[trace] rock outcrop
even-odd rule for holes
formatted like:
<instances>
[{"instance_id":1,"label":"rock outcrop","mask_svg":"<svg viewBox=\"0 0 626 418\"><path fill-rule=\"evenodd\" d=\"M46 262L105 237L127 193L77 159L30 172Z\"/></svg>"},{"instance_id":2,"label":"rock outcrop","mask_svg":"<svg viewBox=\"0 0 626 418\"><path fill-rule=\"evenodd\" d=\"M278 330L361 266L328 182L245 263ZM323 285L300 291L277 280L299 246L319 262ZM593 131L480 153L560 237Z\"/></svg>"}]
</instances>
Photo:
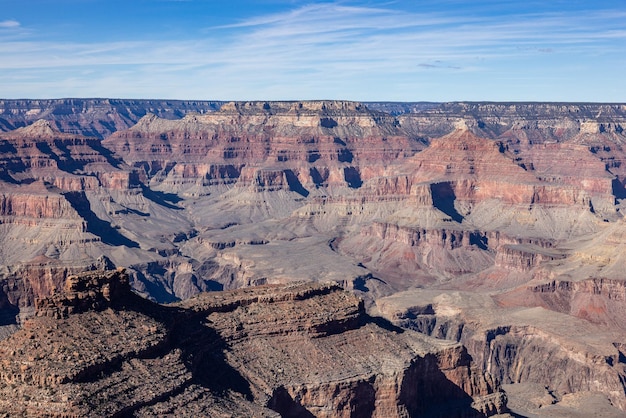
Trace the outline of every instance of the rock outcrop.
<instances>
[{"instance_id":1,"label":"rock outcrop","mask_svg":"<svg viewBox=\"0 0 626 418\"><path fill-rule=\"evenodd\" d=\"M80 275L71 275L67 277L62 292L55 292L51 296L37 299L35 304L36 316L47 316L59 319L66 318L72 314L84 312L92 310L97 311L111 307L113 302L123 300L124 296L130 292L128 277L121 268L111 272L91 272Z\"/></svg>"},{"instance_id":2,"label":"rock outcrop","mask_svg":"<svg viewBox=\"0 0 626 418\"><path fill-rule=\"evenodd\" d=\"M189 115L180 120L174 121L147 115L131 128L112 135L102 143L130 164L143 167L147 175L159 177L174 191L186 183L185 178L202 179L204 185L240 180L242 186L259 186L264 190L284 189L307 195L308 189L324 186L358 187L375 174L364 168L368 162L386 163L412 155L425 145L400 129L395 118L386 114L372 111L362 104L346 102L252 102L225 104L219 111L202 115Z\"/></svg>"},{"instance_id":3,"label":"rock outcrop","mask_svg":"<svg viewBox=\"0 0 626 418\"><path fill-rule=\"evenodd\" d=\"M325 417L348 416L488 416L506 411L506 399L494 380L476 369L464 348L459 344L435 340L410 331L400 330L367 315L360 300L333 284L294 284L287 286L266 286L232 292L203 294L173 306L160 306L142 299L131 292L123 269L109 272L92 272L68 277L64 291L37 302L37 316L26 322L23 329L0 343L2 367L0 373L0 412L11 415L64 417L95 416L220 415L227 411L236 415L273 416L312 416Z\"/></svg>"},{"instance_id":4,"label":"rock outcrop","mask_svg":"<svg viewBox=\"0 0 626 418\"><path fill-rule=\"evenodd\" d=\"M622 346L616 341L621 339L623 331L605 324L591 323L586 320L548 310L529 303L529 308L501 310L502 303L523 303L512 295L494 301L491 297L467 292L432 291L406 291L377 301L378 311L398 326L413 329L438 338L462 342L474 360L505 384L519 384L532 385L550 390L554 397L551 404L559 402L571 393L590 394L601 393L613 406L607 416L620 416L626 407L623 384L626 372ZM555 286L541 286L547 292Z\"/></svg>"}]
</instances>

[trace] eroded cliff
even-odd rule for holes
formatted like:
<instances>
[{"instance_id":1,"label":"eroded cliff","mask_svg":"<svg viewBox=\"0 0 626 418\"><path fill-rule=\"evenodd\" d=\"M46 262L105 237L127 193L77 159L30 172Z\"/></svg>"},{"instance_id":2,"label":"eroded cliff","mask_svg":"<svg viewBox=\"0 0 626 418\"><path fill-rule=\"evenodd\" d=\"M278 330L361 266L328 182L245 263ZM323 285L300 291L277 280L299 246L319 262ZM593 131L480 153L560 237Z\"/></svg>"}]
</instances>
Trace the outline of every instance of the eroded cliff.
<instances>
[{"instance_id":1,"label":"eroded cliff","mask_svg":"<svg viewBox=\"0 0 626 418\"><path fill-rule=\"evenodd\" d=\"M124 269L108 272L100 271L68 277L63 292L37 301L37 316L25 322L24 328L0 343L2 369L0 373L1 411L9 415L69 417L88 416L149 416L202 414L213 416L225 413L240 415L274 416L273 410L283 416L421 416L426 413L436 416L489 416L506 410L506 399L494 380L474 367L464 348L458 344L438 341L413 332L394 328L366 314L361 301L335 284L294 284L286 286L266 286L229 292L204 294L172 306L157 305L132 294Z\"/></svg>"},{"instance_id":2,"label":"eroded cliff","mask_svg":"<svg viewBox=\"0 0 626 418\"><path fill-rule=\"evenodd\" d=\"M557 402L593 391L622 409L620 342L626 322L621 304L626 236L623 219L626 108L622 105L513 103L365 104L341 101L221 103L203 110L190 103L127 104L69 100L61 113L25 111L32 103L21 103L13 122L2 123L8 130L39 118L47 119L0 135L0 301L3 336L17 329L21 320L33 313L35 300L62 288L64 276L82 268L94 268L103 254L113 265L127 266L133 290L162 303L189 298L200 292L311 280L337 282L363 297L366 309L382 309L384 298L407 290L417 301L429 294L440 304L407 302L410 312L417 306L426 310L403 325L440 337L462 341L478 366L509 382L549 386ZM312 394L310 383L300 381L279 389L255 389L292 414L289 399L309 399L312 404L323 398ZM397 376L384 381L356 380L345 383L364 399L375 400ZM128 118L103 125L100 111L129 105ZM591 324L602 349L588 348L586 335L576 331ZM489 316L480 315L478 307L490 306ZM342 406L355 403L349 396L341 399ZM444 298L462 301L454 304L440 302ZM559 319L544 326L547 317ZM559 325L571 335L560 335Z\"/></svg>"}]
</instances>

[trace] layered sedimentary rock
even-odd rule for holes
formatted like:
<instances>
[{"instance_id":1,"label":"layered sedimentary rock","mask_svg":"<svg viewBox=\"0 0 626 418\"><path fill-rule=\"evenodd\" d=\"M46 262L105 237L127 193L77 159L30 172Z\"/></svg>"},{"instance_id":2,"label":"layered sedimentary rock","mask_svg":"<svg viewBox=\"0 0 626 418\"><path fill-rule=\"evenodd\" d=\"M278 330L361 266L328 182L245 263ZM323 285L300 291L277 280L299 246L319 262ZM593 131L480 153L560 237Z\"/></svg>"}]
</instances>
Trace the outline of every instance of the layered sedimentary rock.
<instances>
[{"instance_id":1,"label":"layered sedimentary rock","mask_svg":"<svg viewBox=\"0 0 626 418\"><path fill-rule=\"evenodd\" d=\"M225 413L260 416L304 416L334 417L339 416L489 416L506 410L506 399L493 379L474 368L464 348L458 344L438 341L412 332L387 327L365 314L361 300L332 284L295 284L288 286L269 286L226 293L204 294L174 306L160 306L142 299L130 292L128 278L122 269L108 272L94 272L68 278L64 292L37 301L37 316L25 323L24 328L0 344L2 367L0 374L0 412L23 416L150 416L199 414L217 416Z\"/></svg>"},{"instance_id":2,"label":"layered sedimentary rock","mask_svg":"<svg viewBox=\"0 0 626 418\"><path fill-rule=\"evenodd\" d=\"M100 190L129 190L134 173L127 169L102 146L98 138L60 132L52 122L40 120L30 125L0 135L0 145L3 151L0 157L0 240L4 249L1 254L0 282L3 286L1 292L14 310L30 313L37 297L48 296L62 284L66 274L103 264L97 261L104 252L96 247L112 242L110 238L122 238L117 231L94 214L86 194ZM14 321L7 317L2 325ZM124 243L124 239L117 239L117 243Z\"/></svg>"},{"instance_id":3,"label":"layered sedimentary rock","mask_svg":"<svg viewBox=\"0 0 626 418\"><path fill-rule=\"evenodd\" d=\"M364 104L338 101L222 103L203 109L183 102L140 104L86 100L64 103L64 114L39 112L46 121L0 135L0 271L2 319L7 335L34 311L34 301L61 288L63 276L75 272L72 265L93 268L102 254L114 265L127 266L133 290L162 303L190 298L199 292L295 282L300 280L333 281L362 296L367 309L382 309L382 299L407 290L419 301L422 293L466 301L453 306L439 301L438 310L398 324L438 336L463 342L479 366L506 381L550 389L559 403L571 396L592 396L596 389L606 401L623 408L623 399L618 395L623 358L618 353L626 322L619 297L626 265L623 213L626 109L623 105L514 103ZM585 341L591 337L572 331L570 336L558 334L559 322L594 326L601 349L588 348ZM275 393L257 389L282 406L289 399L312 398L303 382ZM38 118L22 110L34 103L17 104L14 122L3 123L7 130ZM129 106L127 117L102 125L102 110ZM490 317L458 314L473 308L478 299L481 306L491 306ZM371 399L371 383L353 382L364 398ZM561 361L573 370L557 376L544 373L541 369L561 371ZM536 324L552 315L560 320L541 327ZM406 306L428 308L412 300ZM533 361L533 352L545 353Z\"/></svg>"},{"instance_id":4,"label":"layered sedimentary rock","mask_svg":"<svg viewBox=\"0 0 626 418\"><path fill-rule=\"evenodd\" d=\"M103 138L116 131L128 128L133 125L148 112L172 119L179 118L190 112L206 112L216 110L222 103L217 101L141 100L106 99L85 99L76 98L72 99L26 100L0 100L0 131L8 131L28 125L33 122L42 119L54 121L56 127L64 132Z\"/></svg>"},{"instance_id":5,"label":"layered sedimentary rock","mask_svg":"<svg viewBox=\"0 0 626 418\"><path fill-rule=\"evenodd\" d=\"M624 129L624 118L626 110L623 104L559 103L519 103L451 102L418 108L407 105L402 106L394 113L404 113L399 118L403 125L410 125L412 130L418 130L428 137L438 137L449 133L460 119L475 132L486 137L506 136L507 131L517 131L517 135L522 135L534 142L569 140L581 132L604 133L616 132L621 135Z\"/></svg>"},{"instance_id":6,"label":"layered sedimentary rock","mask_svg":"<svg viewBox=\"0 0 626 418\"><path fill-rule=\"evenodd\" d=\"M591 394L600 393L610 400L611 407L604 408L603 412L608 416L621 416L626 405L622 382L626 373L621 340L624 332L618 328L600 326L582 319L549 311L542 307L500 309L504 301L495 302L491 297L470 292L450 292L432 290L403 292L377 301L377 310L397 325L416 330L440 338L462 342L474 360L505 384L522 384L530 387L547 389L554 395L550 404L558 403L569 393ZM588 414L601 413L592 409L584 409Z\"/></svg>"},{"instance_id":7,"label":"layered sedimentary rock","mask_svg":"<svg viewBox=\"0 0 626 418\"><path fill-rule=\"evenodd\" d=\"M50 121L39 120L31 125L5 133L0 133L0 147L2 151L0 162L0 180L12 184L23 184L35 181L40 181L64 191L76 191L93 190L99 187L115 188L116 179L126 179L126 183L121 185L128 187L129 172L120 168L120 160L112 157L111 152L102 146L98 138L60 132Z\"/></svg>"},{"instance_id":8,"label":"layered sedimentary rock","mask_svg":"<svg viewBox=\"0 0 626 418\"><path fill-rule=\"evenodd\" d=\"M117 133L104 141L105 145L119 155L125 155L125 161L144 168L150 176L162 176L171 189L177 189L175 182L184 184L185 178L202 179L204 184L240 180L241 185L255 185L268 190L284 189L306 194L310 188L333 185L356 188L373 175L366 163L373 161L384 164L413 154L423 148L423 143L415 140L397 126L397 121L389 115L370 111L363 104L344 102L253 102L226 104L217 112L200 115L189 115L178 121L165 120L150 114L129 130Z\"/></svg>"}]
</instances>

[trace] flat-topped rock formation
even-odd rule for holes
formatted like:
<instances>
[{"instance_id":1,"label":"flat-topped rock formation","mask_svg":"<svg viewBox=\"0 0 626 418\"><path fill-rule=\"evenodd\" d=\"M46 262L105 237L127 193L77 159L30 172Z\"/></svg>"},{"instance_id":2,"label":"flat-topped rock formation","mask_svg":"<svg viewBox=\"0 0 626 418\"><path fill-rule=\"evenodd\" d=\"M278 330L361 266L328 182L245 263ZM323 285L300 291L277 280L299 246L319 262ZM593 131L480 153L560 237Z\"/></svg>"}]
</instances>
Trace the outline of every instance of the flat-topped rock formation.
<instances>
[{"instance_id":1,"label":"flat-topped rock formation","mask_svg":"<svg viewBox=\"0 0 626 418\"><path fill-rule=\"evenodd\" d=\"M47 316L59 319L66 318L72 314L90 311L98 311L111 307L114 302L122 301L126 295L130 293L130 287L127 276L122 268L109 272L100 271L84 273L80 275L71 275L67 277L63 291L59 293L54 293L48 297L37 299L35 303L36 316Z\"/></svg>"},{"instance_id":2,"label":"flat-topped rock formation","mask_svg":"<svg viewBox=\"0 0 626 418\"><path fill-rule=\"evenodd\" d=\"M124 159L127 163L143 168L147 175L172 190L183 191L191 185L206 186L235 183L244 187L251 186L258 190L288 190L307 196L316 188L323 187L358 188L366 180L376 175L385 164L413 155L424 147L423 142L415 139L400 128L395 118L383 113L370 111L362 104L346 102L225 103L219 111L200 115L187 115L184 119L173 121L147 115L130 129L113 134L102 143Z\"/></svg>"},{"instance_id":3,"label":"flat-topped rock formation","mask_svg":"<svg viewBox=\"0 0 626 418\"><path fill-rule=\"evenodd\" d=\"M203 294L173 306L160 306L142 299L130 292L124 270L92 272L68 277L64 292L39 301L37 316L24 323L24 328L0 343L2 367L0 373L0 412L10 415L63 417L94 416L161 416L165 414L219 416L225 413L246 416L311 416L326 417L363 415L384 417L405 416L488 416L506 411L506 399L494 380L476 369L462 346L394 328L366 315L361 300L333 284L294 284L286 286L266 286L223 293Z\"/></svg>"},{"instance_id":4,"label":"flat-topped rock formation","mask_svg":"<svg viewBox=\"0 0 626 418\"><path fill-rule=\"evenodd\" d=\"M116 131L128 128L134 124L148 112L172 119L180 118L189 112L203 112L214 111L223 103L218 101L147 100L101 99L91 99L69 98L68 99L28 100L0 100L0 131L8 131L28 125L37 120L42 119L54 121L56 127L64 132L103 138Z\"/></svg>"}]
</instances>

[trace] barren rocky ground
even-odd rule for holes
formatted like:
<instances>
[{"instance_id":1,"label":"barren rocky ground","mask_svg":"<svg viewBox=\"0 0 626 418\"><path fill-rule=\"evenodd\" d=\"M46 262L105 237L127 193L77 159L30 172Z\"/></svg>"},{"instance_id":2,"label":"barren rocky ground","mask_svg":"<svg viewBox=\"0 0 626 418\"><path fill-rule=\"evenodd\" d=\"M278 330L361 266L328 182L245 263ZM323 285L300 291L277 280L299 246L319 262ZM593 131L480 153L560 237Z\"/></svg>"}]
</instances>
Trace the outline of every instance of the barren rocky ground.
<instances>
[{"instance_id":1,"label":"barren rocky ground","mask_svg":"<svg viewBox=\"0 0 626 418\"><path fill-rule=\"evenodd\" d=\"M606 416L619 416L625 409L626 294L623 249L626 233L623 215L626 106L617 104L466 103L414 104L332 102L271 102L237 103L77 100L61 101L2 101L0 144L0 328L2 337L24 333L27 318L35 315L35 302L62 290L67 276L81 271L126 267L134 292L158 302L204 303L222 293L199 293L273 285L289 286L301 282L335 283L361 298L368 317L380 317L402 330L403 345L419 344L429 334L428 344L463 347L480 376L503 383L515 413L531 416L557 416L588 405ZM244 380L251 385L247 408L269 407L262 399L281 385L291 400L323 396L319 384L302 363L295 362L288 378L266 387L261 382L273 382L266 365L258 363ZM294 356L287 352L267 352L273 344L281 347L301 334L278 330L274 340L256 333L227 353L230 365ZM367 324L339 335L350 335L351 344L371 350L367 364L365 352L343 360L363 376L385 367L384 346L362 342ZM333 367L334 352L305 344L313 362ZM295 321L276 318L278 329L287 329L298 321L294 312L282 313ZM316 416L324 416L323 410L302 406ZM331 300L313 308L323 312ZM184 373L172 363L172 373Z\"/></svg>"}]
</instances>

